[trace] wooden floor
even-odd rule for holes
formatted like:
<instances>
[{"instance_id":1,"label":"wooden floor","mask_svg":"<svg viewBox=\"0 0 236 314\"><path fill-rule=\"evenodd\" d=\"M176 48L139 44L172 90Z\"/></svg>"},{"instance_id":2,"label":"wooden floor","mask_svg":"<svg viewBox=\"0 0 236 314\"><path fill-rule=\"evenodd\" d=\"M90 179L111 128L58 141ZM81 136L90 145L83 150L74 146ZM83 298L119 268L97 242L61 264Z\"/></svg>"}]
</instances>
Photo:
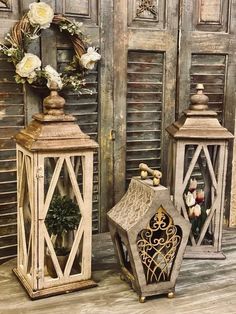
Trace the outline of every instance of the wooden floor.
<instances>
[{"instance_id":1,"label":"wooden floor","mask_svg":"<svg viewBox=\"0 0 236 314\"><path fill-rule=\"evenodd\" d=\"M0 314L6 314L10 313L19 314L31 313L60 314L112 314L116 313L123 314L143 314L148 313L153 314L157 313L166 314L187 314L191 313L202 314L214 313L215 314L236 314L236 229L229 229L224 231L223 244L223 250L226 256L226 260L184 260L176 287L176 299L169 299L165 296L152 297L147 299L146 303L139 303L136 293L130 289L129 285L119 279L119 270L117 266L109 234L98 235L94 237L93 270L93 277L98 283L98 287L86 290L39 300L31 301L11 271L15 264L15 260L10 261L0 266Z\"/></svg>"}]
</instances>

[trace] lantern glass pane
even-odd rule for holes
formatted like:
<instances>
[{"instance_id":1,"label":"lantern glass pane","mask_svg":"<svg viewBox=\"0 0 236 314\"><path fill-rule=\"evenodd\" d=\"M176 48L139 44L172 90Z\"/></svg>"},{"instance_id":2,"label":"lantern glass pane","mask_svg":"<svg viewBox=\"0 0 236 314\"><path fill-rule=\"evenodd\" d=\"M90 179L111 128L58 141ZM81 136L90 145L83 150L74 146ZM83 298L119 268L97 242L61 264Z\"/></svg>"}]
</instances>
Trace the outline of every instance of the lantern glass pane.
<instances>
[{"instance_id":1,"label":"lantern glass pane","mask_svg":"<svg viewBox=\"0 0 236 314\"><path fill-rule=\"evenodd\" d=\"M183 216L189 219L192 225L192 228L188 245L213 245L216 205L219 192L218 193L219 167L219 159L220 145L212 145L203 144L199 145L185 145L184 179L183 203L182 212Z\"/></svg>"},{"instance_id":2,"label":"lantern glass pane","mask_svg":"<svg viewBox=\"0 0 236 314\"><path fill-rule=\"evenodd\" d=\"M69 157L51 157L45 158L44 171L45 178L44 191L45 218L44 222L45 228L45 262L47 270L46 276L54 278L60 278L64 276L70 276L82 273L83 263L82 257L83 253L84 229L83 223L84 209L83 191L84 177L83 171L84 163L84 157L80 156L71 156Z\"/></svg>"}]
</instances>

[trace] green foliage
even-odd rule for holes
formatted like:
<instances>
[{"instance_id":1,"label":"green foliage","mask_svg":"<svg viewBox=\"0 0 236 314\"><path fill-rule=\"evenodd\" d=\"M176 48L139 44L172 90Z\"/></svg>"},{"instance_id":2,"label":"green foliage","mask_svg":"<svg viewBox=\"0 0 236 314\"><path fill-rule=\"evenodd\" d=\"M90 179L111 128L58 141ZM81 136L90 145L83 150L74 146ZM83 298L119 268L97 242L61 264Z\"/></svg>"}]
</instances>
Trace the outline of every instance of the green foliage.
<instances>
[{"instance_id":1,"label":"green foliage","mask_svg":"<svg viewBox=\"0 0 236 314\"><path fill-rule=\"evenodd\" d=\"M61 196L57 195L52 199L45 221L46 227L50 234L56 235L60 237L65 233L71 230L76 229L79 224L80 220L80 211L78 205L74 202L67 196Z\"/></svg>"}]
</instances>

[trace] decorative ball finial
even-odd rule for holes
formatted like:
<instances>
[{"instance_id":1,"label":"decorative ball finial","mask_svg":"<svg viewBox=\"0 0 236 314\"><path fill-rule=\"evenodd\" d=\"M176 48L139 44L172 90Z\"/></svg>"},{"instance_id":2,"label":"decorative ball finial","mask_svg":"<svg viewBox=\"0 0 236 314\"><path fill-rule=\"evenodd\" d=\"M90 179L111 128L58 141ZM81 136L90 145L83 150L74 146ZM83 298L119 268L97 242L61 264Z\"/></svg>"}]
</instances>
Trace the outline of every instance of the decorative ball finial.
<instances>
[{"instance_id":1,"label":"decorative ball finial","mask_svg":"<svg viewBox=\"0 0 236 314\"><path fill-rule=\"evenodd\" d=\"M191 103L189 107L190 110L207 110L208 108L208 104L209 98L203 93L204 87L204 85L199 83L196 87L197 93L191 96L190 101L191 99Z\"/></svg>"}]
</instances>

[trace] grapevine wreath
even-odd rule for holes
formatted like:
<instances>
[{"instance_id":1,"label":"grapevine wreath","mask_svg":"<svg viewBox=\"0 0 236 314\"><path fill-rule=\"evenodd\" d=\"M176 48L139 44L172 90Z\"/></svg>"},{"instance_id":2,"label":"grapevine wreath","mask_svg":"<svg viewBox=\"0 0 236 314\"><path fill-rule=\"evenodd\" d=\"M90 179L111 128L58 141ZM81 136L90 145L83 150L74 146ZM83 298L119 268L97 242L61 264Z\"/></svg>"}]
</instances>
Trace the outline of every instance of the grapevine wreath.
<instances>
[{"instance_id":1,"label":"grapevine wreath","mask_svg":"<svg viewBox=\"0 0 236 314\"><path fill-rule=\"evenodd\" d=\"M83 23L72 21L62 15L54 14L53 9L47 4L43 2L38 3L34 2L29 5L29 11L23 15L21 19L12 28L5 38L6 43L0 45L0 51L8 57L8 61L14 64L16 73L15 77L16 83L28 83L34 86L45 86L49 87L52 82L56 83L59 89L66 87L71 88L79 93L85 84L84 77L87 71L93 69L95 64L101 57L94 47L89 47L89 39L83 32ZM54 25L62 32L67 34L71 41L73 47L74 53L72 60L65 68L62 73L58 73L50 64L42 68L42 63L39 57L27 51L30 43L41 35L41 30L49 28Z\"/></svg>"}]
</instances>

